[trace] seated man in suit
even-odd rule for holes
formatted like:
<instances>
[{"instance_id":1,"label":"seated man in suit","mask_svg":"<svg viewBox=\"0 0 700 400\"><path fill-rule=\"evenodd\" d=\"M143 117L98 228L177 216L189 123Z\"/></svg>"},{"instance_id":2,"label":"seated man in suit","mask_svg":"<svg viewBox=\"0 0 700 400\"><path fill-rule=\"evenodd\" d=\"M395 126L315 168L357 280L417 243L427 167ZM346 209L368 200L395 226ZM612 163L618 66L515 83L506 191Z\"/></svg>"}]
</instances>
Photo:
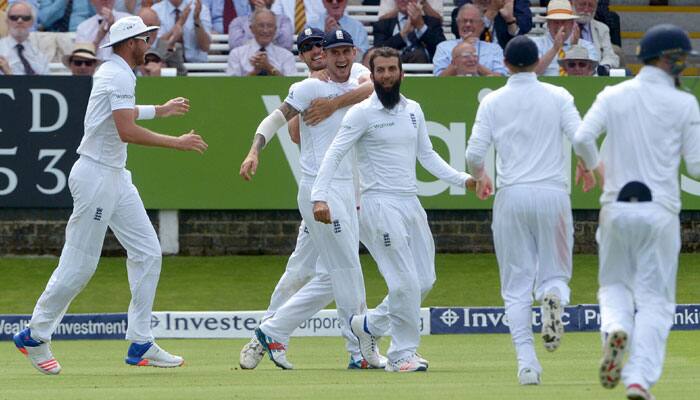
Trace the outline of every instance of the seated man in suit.
<instances>
[{"instance_id":1,"label":"seated man in suit","mask_svg":"<svg viewBox=\"0 0 700 400\"><path fill-rule=\"evenodd\" d=\"M530 0L455 0L455 7L452 12L451 30L456 37L460 37L457 22L457 15L460 7L465 4L474 4L480 9L484 16L485 29L480 39L489 42L497 43L504 49L509 40L518 35L526 35L532 28L532 14L530 8Z\"/></svg>"},{"instance_id":2,"label":"seated man in suit","mask_svg":"<svg viewBox=\"0 0 700 400\"><path fill-rule=\"evenodd\" d=\"M609 75L610 68L619 68L619 58L612 46L609 27L605 24L594 19L597 7L598 0L573 0L572 3L575 13L579 17L577 21L580 32L580 37L594 44L599 56L598 63L598 75Z\"/></svg>"},{"instance_id":3,"label":"seated man in suit","mask_svg":"<svg viewBox=\"0 0 700 400\"><path fill-rule=\"evenodd\" d=\"M397 0L396 2L399 12L397 17L379 20L373 24L374 46L380 47L385 46L395 48L401 52L401 62L406 63L430 63L434 56L437 45L445 39L442 26L442 20L432 17L423 14L421 7L416 0Z\"/></svg>"}]
</instances>

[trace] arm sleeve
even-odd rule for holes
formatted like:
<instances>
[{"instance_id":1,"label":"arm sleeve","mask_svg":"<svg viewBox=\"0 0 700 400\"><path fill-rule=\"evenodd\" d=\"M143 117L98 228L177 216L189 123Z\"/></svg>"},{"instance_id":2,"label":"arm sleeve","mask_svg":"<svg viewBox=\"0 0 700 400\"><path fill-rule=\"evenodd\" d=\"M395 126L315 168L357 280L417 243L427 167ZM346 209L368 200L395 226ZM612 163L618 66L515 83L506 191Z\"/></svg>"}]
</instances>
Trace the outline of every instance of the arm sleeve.
<instances>
[{"instance_id":1,"label":"arm sleeve","mask_svg":"<svg viewBox=\"0 0 700 400\"><path fill-rule=\"evenodd\" d=\"M694 177L700 177L700 109L699 111L697 100L694 99L688 120L685 125L683 135L682 151L688 173Z\"/></svg>"},{"instance_id":2,"label":"arm sleeve","mask_svg":"<svg viewBox=\"0 0 700 400\"><path fill-rule=\"evenodd\" d=\"M229 49L231 50L244 44L245 42L245 31L244 24L247 23L247 18L243 17L239 17L234 19L229 26L229 31L228 35L229 39Z\"/></svg>"},{"instance_id":3,"label":"arm sleeve","mask_svg":"<svg viewBox=\"0 0 700 400\"><path fill-rule=\"evenodd\" d=\"M229 76L242 76L242 69L240 63L241 53L236 48L229 53L228 62L226 73Z\"/></svg>"},{"instance_id":4,"label":"arm sleeve","mask_svg":"<svg viewBox=\"0 0 700 400\"><path fill-rule=\"evenodd\" d=\"M119 74L112 78L110 89L109 98L111 110L113 111L121 109L134 109L136 105L135 102L135 94L133 85L130 87L128 82L133 82L129 78Z\"/></svg>"},{"instance_id":5,"label":"arm sleeve","mask_svg":"<svg viewBox=\"0 0 700 400\"><path fill-rule=\"evenodd\" d=\"M509 75L508 71L504 63L504 57L502 48L499 45L494 51L494 57L491 70L496 73L498 73L505 76Z\"/></svg>"},{"instance_id":6,"label":"arm sleeve","mask_svg":"<svg viewBox=\"0 0 700 400\"><path fill-rule=\"evenodd\" d=\"M451 62L451 51L447 50L448 46L447 45L448 42L443 42L438 45L436 49L435 54L433 58L434 74L435 76L439 76L448 66Z\"/></svg>"},{"instance_id":7,"label":"arm sleeve","mask_svg":"<svg viewBox=\"0 0 700 400\"><path fill-rule=\"evenodd\" d=\"M608 65L613 68L617 68L619 65L619 56L613 51L610 35L609 29L606 25L601 23L600 38L599 38L601 45L602 49L602 53L600 56L600 64L604 65Z\"/></svg>"},{"instance_id":8,"label":"arm sleeve","mask_svg":"<svg viewBox=\"0 0 700 400\"><path fill-rule=\"evenodd\" d=\"M479 106L466 151L466 156L468 168L472 175L477 179L481 178L484 173L485 156L493 141L493 134L488 109L488 101L486 97Z\"/></svg>"},{"instance_id":9,"label":"arm sleeve","mask_svg":"<svg viewBox=\"0 0 700 400\"><path fill-rule=\"evenodd\" d=\"M303 81L297 83L291 86L288 95L284 101L300 113L304 112L310 105L313 100L318 97L316 94L316 86L314 82L318 80L308 78Z\"/></svg>"},{"instance_id":10,"label":"arm sleeve","mask_svg":"<svg viewBox=\"0 0 700 400\"><path fill-rule=\"evenodd\" d=\"M574 103L574 98L569 92L561 88L563 97L561 105L561 129L569 141L573 142L575 133L581 124L581 117Z\"/></svg>"},{"instance_id":11,"label":"arm sleeve","mask_svg":"<svg viewBox=\"0 0 700 400\"><path fill-rule=\"evenodd\" d=\"M599 155L596 140L606 127L607 114L607 108L605 104L605 90L597 96L596 100L586 114L581 125L580 125L575 134L572 142L575 153L582 158L587 169L594 169L598 164L598 159Z\"/></svg>"},{"instance_id":12,"label":"arm sleeve","mask_svg":"<svg viewBox=\"0 0 700 400\"><path fill-rule=\"evenodd\" d=\"M424 116L421 110L418 116L418 131L417 154L418 161L428 172L447 183L457 186L464 186L466 181L470 176L464 172L460 172L454 169L437 154L434 150L431 142L429 138Z\"/></svg>"},{"instance_id":13,"label":"arm sleeve","mask_svg":"<svg viewBox=\"0 0 700 400\"><path fill-rule=\"evenodd\" d=\"M339 130L324 157L312 189L310 198L312 202L319 201L327 201L328 197L328 190L332 179L340 163L353 146L364 134L367 128L367 122L363 115L363 110L355 105L348 111L343 119Z\"/></svg>"},{"instance_id":14,"label":"arm sleeve","mask_svg":"<svg viewBox=\"0 0 700 400\"><path fill-rule=\"evenodd\" d=\"M519 29L518 35L524 35L529 32L532 28L532 14L530 8L530 0L515 0L514 9L514 16Z\"/></svg>"},{"instance_id":15,"label":"arm sleeve","mask_svg":"<svg viewBox=\"0 0 700 400\"><path fill-rule=\"evenodd\" d=\"M65 12L65 8L67 4L67 0L42 0L39 6L38 17L38 22L45 28L49 27L53 24L63 16Z\"/></svg>"}]
</instances>

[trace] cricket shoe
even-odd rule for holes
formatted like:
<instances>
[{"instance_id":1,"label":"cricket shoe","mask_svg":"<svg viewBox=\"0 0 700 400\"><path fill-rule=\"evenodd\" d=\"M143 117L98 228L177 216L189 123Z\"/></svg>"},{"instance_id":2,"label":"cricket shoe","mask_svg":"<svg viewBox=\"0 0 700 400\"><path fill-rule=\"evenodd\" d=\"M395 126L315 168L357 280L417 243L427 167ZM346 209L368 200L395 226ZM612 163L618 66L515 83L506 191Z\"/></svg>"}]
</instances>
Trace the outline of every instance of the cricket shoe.
<instances>
[{"instance_id":1,"label":"cricket shoe","mask_svg":"<svg viewBox=\"0 0 700 400\"><path fill-rule=\"evenodd\" d=\"M255 336L241 349L240 353L239 364L242 369L252 369L256 368L264 356L265 350L262 345Z\"/></svg>"},{"instance_id":2,"label":"cricket shoe","mask_svg":"<svg viewBox=\"0 0 700 400\"><path fill-rule=\"evenodd\" d=\"M388 362L385 368L385 371L390 372L423 372L428 370L428 366L420 362L418 357L415 354L406 358L398 360L395 362Z\"/></svg>"},{"instance_id":3,"label":"cricket shoe","mask_svg":"<svg viewBox=\"0 0 700 400\"><path fill-rule=\"evenodd\" d=\"M613 389L620 381L624 358L624 354L627 346L628 336L626 332L622 331L615 331L608 334L603 351L604 353L601 361L600 374L600 380L601 384L604 388Z\"/></svg>"},{"instance_id":4,"label":"cricket shoe","mask_svg":"<svg viewBox=\"0 0 700 400\"><path fill-rule=\"evenodd\" d=\"M26 328L13 336L13 340L18 350L26 356L35 368L44 374L51 375L59 374L61 367L57 360L53 357L49 343L33 339L31 336L31 332L30 328Z\"/></svg>"},{"instance_id":5,"label":"cricket shoe","mask_svg":"<svg viewBox=\"0 0 700 400\"><path fill-rule=\"evenodd\" d=\"M184 360L182 357L171 354L161 348L154 342L148 342L143 344L133 343L129 346L127 357L125 358L125 362L130 365L137 366L147 366L163 368L171 368L178 367L184 364Z\"/></svg>"},{"instance_id":6,"label":"cricket shoe","mask_svg":"<svg viewBox=\"0 0 700 400\"><path fill-rule=\"evenodd\" d=\"M293 365L286 359L286 348L285 344L276 341L272 338L268 336L258 327L255 331L257 339L263 348L268 354L271 361L278 367L286 370L293 369Z\"/></svg>"},{"instance_id":7,"label":"cricket shoe","mask_svg":"<svg viewBox=\"0 0 700 400\"><path fill-rule=\"evenodd\" d=\"M560 297L554 294L548 294L544 297L541 309L542 313L542 328L541 335L544 342L544 346L547 351L552 352L559 348L564 332L562 320L562 311Z\"/></svg>"},{"instance_id":8,"label":"cricket shoe","mask_svg":"<svg viewBox=\"0 0 700 400\"><path fill-rule=\"evenodd\" d=\"M655 398L648 390L644 389L641 385L637 384L632 384L626 387L626 395L628 400L655 400Z\"/></svg>"},{"instance_id":9,"label":"cricket shoe","mask_svg":"<svg viewBox=\"0 0 700 400\"><path fill-rule=\"evenodd\" d=\"M372 366L368 363L364 357L360 357L359 359L356 359L352 356L350 356L350 360L347 369L384 369L388 361L386 357L380 354L379 356L381 367L376 367Z\"/></svg>"},{"instance_id":10,"label":"cricket shoe","mask_svg":"<svg viewBox=\"0 0 700 400\"><path fill-rule=\"evenodd\" d=\"M418 359L419 362L423 364L427 367L429 367L429 362L428 360L423 358L419 353L415 353L415 355Z\"/></svg>"},{"instance_id":11,"label":"cricket shoe","mask_svg":"<svg viewBox=\"0 0 700 400\"><path fill-rule=\"evenodd\" d=\"M382 368L382 363L378 349L377 338L369 333L367 325L367 317L359 315L352 315L349 322L351 330L358 340L361 353L364 359L374 368Z\"/></svg>"},{"instance_id":12,"label":"cricket shoe","mask_svg":"<svg viewBox=\"0 0 700 400\"><path fill-rule=\"evenodd\" d=\"M529 368L525 368L519 372L518 377L520 385L540 385L540 374L533 369Z\"/></svg>"}]
</instances>

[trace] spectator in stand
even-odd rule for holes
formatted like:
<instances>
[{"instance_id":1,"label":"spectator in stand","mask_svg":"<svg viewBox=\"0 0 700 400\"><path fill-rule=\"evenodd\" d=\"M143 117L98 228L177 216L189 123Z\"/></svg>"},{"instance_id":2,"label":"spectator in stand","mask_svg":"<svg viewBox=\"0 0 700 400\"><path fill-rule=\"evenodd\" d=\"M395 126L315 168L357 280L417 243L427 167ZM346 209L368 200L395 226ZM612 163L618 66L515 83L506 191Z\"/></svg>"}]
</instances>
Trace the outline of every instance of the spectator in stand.
<instances>
[{"instance_id":1,"label":"spectator in stand","mask_svg":"<svg viewBox=\"0 0 700 400\"><path fill-rule=\"evenodd\" d=\"M250 27L252 20L252 14L240 15L231 22L228 28L229 42L229 50L240 46L251 40L253 37ZM276 14L276 35L273 43L286 49L291 50L293 45L293 26L291 21L287 16ZM250 0L250 5L254 10L261 9L270 9L274 0Z\"/></svg>"},{"instance_id":2,"label":"spectator in stand","mask_svg":"<svg viewBox=\"0 0 700 400\"><path fill-rule=\"evenodd\" d=\"M478 7L472 4L464 4L459 10L457 17L457 21L460 39L456 39L443 42L438 45L435 56L433 59L434 69L434 75L439 76L453 76L456 72L455 66L452 60L452 55L454 47L460 43L466 41L471 43L475 47L478 59L478 71L480 76L492 76L507 75L507 70L503 62L503 49L496 43L490 43L479 39L484 29L483 15Z\"/></svg>"},{"instance_id":3,"label":"spectator in stand","mask_svg":"<svg viewBox=\"0 0 700 400\"><path fill-rule=\"evenodd\" d=\"M22 1L17 1L8 6L6 20L9 34L0 40L0 75L45 75L49 73L49 65L47 57L39 51L35 35L31 32L36 16L35 10L29 3Z\"/></svg>"},{"instance_id":4,"label":"spectator in stand","mask_svg":"<svg viewBox=\"0 0 700 400\"><path fill-rule=\"evenodd\" d=\"M610 37L610 31L607 25L594 19L595 14L597 7L597 0L573 0L572 4L578 18L577 22L581 38L593 43L599 55L598 64L598 75L609 75L610 68L619 68L619 58L613 49Z\"/></svg>"},{"instance_id":5,"label":"spectator in stand","mask_svg":"<svg viewBox=\"0 0 700 400\"><path fill-rule=\"evenodd\" d=\"M176 69L178 77L187 75L187 71L184 65L184 60L183 47L175 42L174 38L162 38L158 39L158 30L148 32L151 48L156 49L161 58L167 67ZM138 15L143 21L146 26L160 26L160 20L156 12L150 7L142 7ZM181 16L184 25L186 16Z\"/></svg>"},{"instance_id":6,"label":"spectator in stand","mask_svg":"<svg viewBox=\"0 0 700 400\"><path fill-rule=\"evenodd\" d=\"M345 14L345 10L347 5L347 0L322 0L326 11L316 20L310 21L308 26L319 29L327 33L341 29L347 31L352 36L354 44L357 49L357 59L361 60L363 54L370 48L367 31L361 22Z\"/></svg>"},{"instance_id":7,"label":"spectator in stand","mask_svg":"<svg viewBox=\"0 0 700 400\"><path fill-rule=\"evenodd\" d=\"M371 54L379 47L372 47L368 49L368 50L364 55L362 59L362 65L366 67L368 69L370 69L369 60L371 58Z\"/></svg>"},{"instance_id":8,"label":"spectator in stand","mask_svg":"<svg viewBox=\"0 0 700 400\"><path fill-rule=\"evenodd\" d=\"M167 67L164 58L164 54L160 52L160 50L156 48L151 48L144 54L144 63L138 67L138 72L139 76L153 76L160 77L161 75L162 69Z\"/></svg>"},{"instance_id":9,"label":"spectator in stand","mask_svg":"<svg viewBox=\"0 0 700 400\"><path fill-rule=\"evenodd\" d=\"M233 20L239 17L249 16L255 6L254 1L244 0L202 0L203 4L209 8L212 24L212 31L221 34L225 34L229 33L229 26ZM255 1L264 4L264 0Z\"/></svg>"},{"instance_id":10,"label":"spectator in stand","mask_svg":"<svg viewBox=\"0 0 700 400\"><path fill-rule=\"evenodd\" d=\"M62 32L75 32L80 23L95 15L95 11L91 5L89 0L41 0L39 4L38 21L42 31ZM70 2L70 8L67 7Z\"/></svg>"},{"instance_id":11,"label":"spectator in stand","mask_svg":"<svg viewBox=\"0 0 700 400\"><path fill-rule=\"evenodd\" d=\"M454 70L454 76L480 76L479 70L478 55L476 49L471 41L461 41L452 51L452 59L451 66Z\"/></svg>"},{"instance_id":12,"label":"spectator in stand","mask_svg":"<svg viewBox=\"0 0 700 400\"><path fill-rule=\"evenodd\" d=\"M0 38L4 38L7 34L8 29L7 24L7 15L5 10L0 10Z\"/></svg>"},{"instance_id":13,"label":"spectator in stand","mask_svg":"<svg viewBox=\"0 0 700 400\"><path fill-rule=\"evenodd\" d=\"M571 5L568 0L551 0L547 8L546 21L547 32L544 36L532 38L538 48L540 60L535 71L538 75L553 76L561 76L565 75L565 70L558 65L557 60L565 57L565 52L569 50L572 46L577 44L583 47L588 51L591 58L597 59L598 53L592 43L586 40L580 38L580 31L576 22L578 17L574 15Z\"/></svg>"},{"instance_id":14,"label":"spectator in stand","mask_svg":"<svg viewBox=\"0 0 700 400\"><path fill-rule=\"evenodd\" d=\"M424 12L424 14L442 20L443 16L443 0L420 0L419 2ZM398 15L399 11L395 0L381 0L379 3L379 19L387 19L394 18Z\"/></svg>"},{"instance_id":15,"label":"spectator in stand","mask_svg":"<svg viewBox=\"0 0 700 400\"><path fill-rule=\"evenodd\" d=\"M504 49L509 40L518 35L526 35L532 28L532 14L530 10L530 0L457 0L451 16L451 29L454 35L459 37L459 30L457 24L457 16L459 8L465 4L472 3L482 11L485 29L481 35L480 39L487 42L496 42Z\"/></svg>"},{"instance_id":16,"label":"spectator in stand","mask_svg":"<svg viewBox=\"0 0 700 400\"><path fill-rule=\"evenodd\" d=\"M296 74L295 56L288 50L272 43L276 29L275 15L271 10L261 9L254 12L250 28L253 33L254 38L244 45L234 49L229 53L227 74L233 76L291 76Z\"/></svg>"},{"instance_id":17,"label":"spectator in stand","mask_svg":"<svg viewBox=\"0 0 700 400\"><path fill-rule=\"evenodd\" d=\"M309 21L317 20L321 14L325 11L322 4L323 0L275 0L271 8L272 11L277 15L285 15L292 23L293 30L294 34L298 34L308 25Z\"/></svg>"},{"instance_id":18,"label":"spectator in stand","mask_svg":"<svg viewBox=\"0 0 700 400\"><path fill-rule=\"evenodd\" d=\"M599 0L598 3L595 14L595 19L607 25L610 30L611 43L619 47L621 46L620 17L617 13L609 10L610 0ZM548 7L549 0L540 0L540 6L544 7Z\"/></svg>"},{"instance_id":19,"label":"spectator in stand","mask_svg":"<svg viewBox=\"0 0 700 400\"><path fill-rule=\"evenodd\" d=\"M115 0L114 10L127 13L133 15L138 15L138 14L142 7L142 0Z\"/></svg>"},{"instance_id":20,"label":"spectator in stand","mask_svg":"<svg viewBox=\"0 0 700 400\"><path fill-rule=\"evenodd\" d=\"M564 69L567 76L593 76L595 73L598 65L598 61L590 57L588 52L585 48L578 45L573 45L566 53L564 58L558 60L559 65Z\"/></svg>"},{"instance_id":21,"label":"spectator in stand","mask_svg":"<svg viewBox=\"0 0 700 400\"><path fill-rule=\"evenodd\" d=\"M439 43L445 41L442 25L442 19L424 15L421 4L416 0L396 0L398 15L392 18L381 19L373 24L374 46L378 47L385 46L394 48L400 51L402 63L430 63L435 54L436 48Z\"/></svg>"},{"instance_id":22,"label":"spectator in stand","mask_svg":"<svg viewBox=\"0 0 700 400\"><path fill-rule=\"evenodd\" d=\"M201 0L164 0L152 6L160 19L161 23L158 35L159 40L165 40L169 42L169 48L176 48L180 47L184 49L182 62L207 62L209 49L211 44L211 19L208 7L202 4Z\"/></svg>"},{"instance_id":23,"label":"spectator in stand","mask_svg":"<svg viewBox=\"0 0 700 400\"><path fill-rule=\"evenodd\" d=\"M91 0L92 6L97 13L91 17L85 20L77 26L75 41L80 43L89 42L93 43L98 51L96 53L99 60L103 61L110 57L112 53L112 48L99 48L108 42L108 33L111 26L116 20L129 16L129 14L113 10L115 0Z\"/></svg>"},{"instance_id":24,"label":"spectator in stand","mask_svg":"<svg viewBox=\"0 0 700 400\"><path fill-rule=\"evenodd\" d=\"M63 64L70 70L73 76L93 76L98 65L98 61L96 57L95 46L91 43L76 43L70 55L64 55L62 59Z\"/></svg>"}]
</instances>

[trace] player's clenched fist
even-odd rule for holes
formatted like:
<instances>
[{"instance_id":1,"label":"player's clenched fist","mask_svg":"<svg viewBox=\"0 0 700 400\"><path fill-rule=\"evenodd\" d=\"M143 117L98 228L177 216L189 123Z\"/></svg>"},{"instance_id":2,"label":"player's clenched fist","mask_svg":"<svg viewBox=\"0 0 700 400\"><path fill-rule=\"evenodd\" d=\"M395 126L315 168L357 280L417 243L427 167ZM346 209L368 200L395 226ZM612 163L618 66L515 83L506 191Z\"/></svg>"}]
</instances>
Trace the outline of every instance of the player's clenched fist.
<instances>
[{"instance_id":1,"label":"player's clenched fist","mask_svg":"<svg viewBox=\"0 0 700 400\"><path fill-rule=\"evenodd\" d=\"M200 135L196 134L194 130L192 130L188 133L180 136L178 139L179 144L178 149L185 151L196 151L203 155L208 146L206 142L202 139Z\"/></svg>"},{"instance_id":2,"label":"player's clenched fist","mask_svg":"<svg viewBox=\"0 0 700 400\"><path fill-rule=\"evenodd\" d=\"M492 182L488 175L484 174L476 183L476 193L477 197L481 200L485 200L492 195L493 189Z\"/></svg>"},{"instance_id":3,"label":"player's clenched fist","mask_svg":"<svg viewBox=\"0 0 700 400\"><path fill-rule=\"evenodd\" d=\"M327 224L331 224L331 219L330 210L327 203L323 201L315 201L313 208L314 219L319 222Z\"/></svg>"}]
</instances>

